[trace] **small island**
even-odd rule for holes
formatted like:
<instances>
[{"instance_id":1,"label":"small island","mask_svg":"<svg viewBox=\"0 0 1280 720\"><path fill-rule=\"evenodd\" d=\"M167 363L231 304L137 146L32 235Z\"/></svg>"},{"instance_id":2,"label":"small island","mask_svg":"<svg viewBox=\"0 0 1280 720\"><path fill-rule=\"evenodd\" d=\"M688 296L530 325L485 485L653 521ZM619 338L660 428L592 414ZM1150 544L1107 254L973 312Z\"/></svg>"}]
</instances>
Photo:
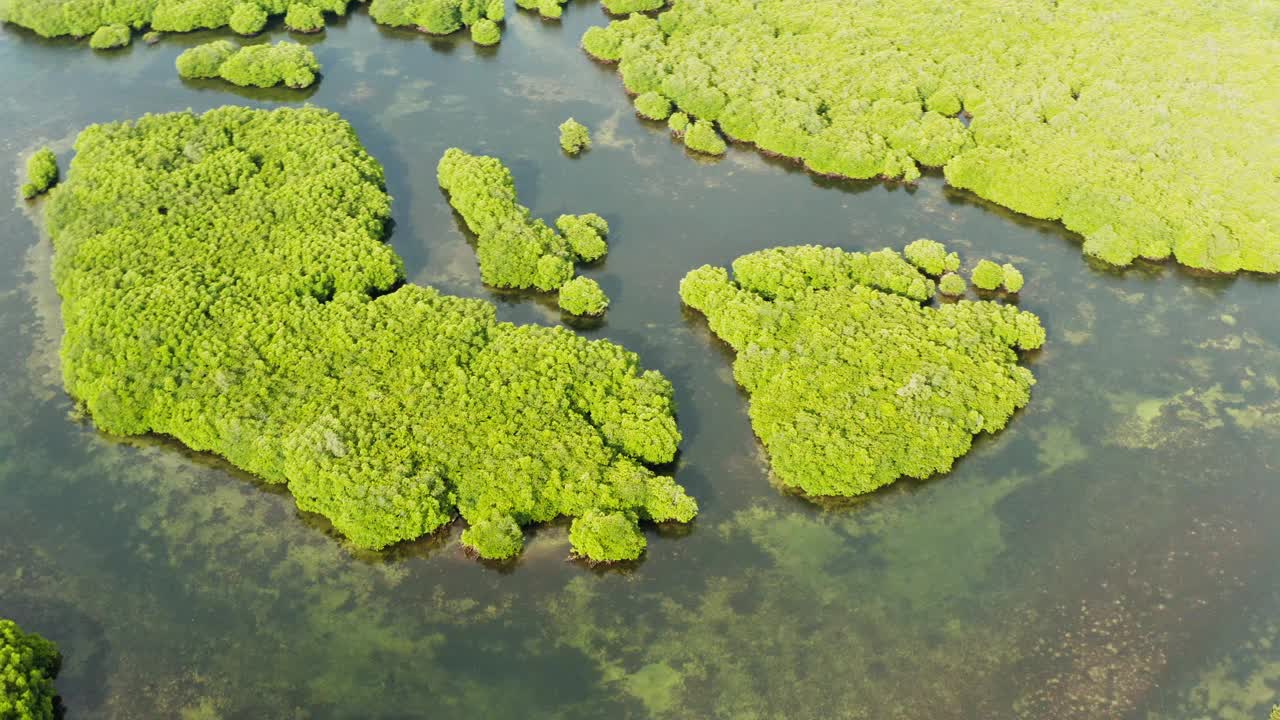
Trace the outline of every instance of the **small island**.
<instances>
[{"instance_id":1,"label":"small island","mask_svg":"<svg viewBox=\"0 0 1280 720\"><path fill-rule=\"evenodd\" d=\"M740 257L733 264L733 279L725 269L705 265L687 274L679 287L682 301L705 315L711 330L738 352L733 367L735 380L750 394L750 422L769 454L774 474L783 485L810 497L849 496L870 492L902 477L925 478L950 470L954 461L969 451L975 434L998 432L1029 399L1034 377L1019 362L1018 350L1039 349L1046 337L1036 315L990 301L926 305L935 295L936 283L896 252L855 253L816 245L769 249ZM941 271L955 264L943 248L940 262L930 266ZM922 245L915 245L910 254L920 260Z\"/></svg>"}]
</instances>

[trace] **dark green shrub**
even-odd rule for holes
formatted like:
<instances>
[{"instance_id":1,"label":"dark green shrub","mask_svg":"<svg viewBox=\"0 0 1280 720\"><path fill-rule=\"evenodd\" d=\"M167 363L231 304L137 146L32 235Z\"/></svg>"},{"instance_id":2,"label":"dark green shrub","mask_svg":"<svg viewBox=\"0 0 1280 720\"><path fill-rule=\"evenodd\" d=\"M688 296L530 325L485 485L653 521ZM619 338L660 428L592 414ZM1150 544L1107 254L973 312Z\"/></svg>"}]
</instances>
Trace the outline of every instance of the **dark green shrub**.
<instances>
[{"instance_id":1,"label":"dark green shrub","mask_svg":"<svg viewBox=\"0 0 1280 720\"><path fill-rule=\"evenodd\" d=\"M560 144L563 150L570 155L576 155L590 147L590 134L588 128L571 117L559 126Z\"/></svg>"},{"instance_id":2,"label":"dark green shrub","mask_svg":"<svg viewBox=\"0 0 1280 720\"><path fill-rule=\"evenodd\" d=\"M846 496L870 492L903 476L925 478L950 469L954 460L969 451L974 434L1001 430L1016 409L1028 403L1033 377L1019 364L1015 348L1034 349L1045 341L1037 316L991 302L966 302L930 307L919 304L934 295L931 281L887 249L875 257L828 248L806 247L769 249L734 261L735 282L724 269L706 266L688 273L680 285L683 302L706 315L711 330L735 349L734 378L751 395L751 424L769 453L774 475L784 484L811 496Z\"/></svg>"},{"instance_id":3,"label":"dark green shrub","mask_svg":"<svg viewBox=\"0 0 1280 720\"><path fill-rule=\"evenodd\" d=\"M257 4L250 2L242 2L234 6L227 22L233 31L242 35L254 35L260 32L266 25L268 18L267 12Z\"/></svg>"},{"instance_id":4,"label":"dark green shrub","mask_svg":"<svg viewBox=\"0 0 1280 720\"><path fill-rule=\"evenodd\" d=\"M101 26L94 32L90 40L90 47L99 50L115 49L128 46L131 42L132 32L128 26L119 24Z\"/></svg>"},{"instance_id":5,"label":"dark green shrub","mask_svg":"<svg viewBox=\"0 0 1280 720\"><path fill-rule=\"evenodd\" d=\"M323 30L325 26L325 19L322 11L316 7L298 3L290 5L285 16L285 24L291 30L304 33L314 33Z\"/></svg>"},{"instance_id":6,"label":"dark green shrub","mask_svg":"<svg viewBox=\"0 0 1280 720\"><path fill-rule=\"evenodd\" d=\"M0 718L7 720L53 720L55 716L55 704L56 692L53 681L60 672L62 657L53 643L34 633L24 633L13 621L0 619Z\"/></svg>"},{"instance_id":7,"label":"dark green shrub","mask_svg":"<svg viewBox=\"0 0 1280 720\"><path fill-rule=\"evenodd\" d=\"M50 148L45 147L36 151L28 160L26 165L27 175L27 182L23 185L21 190L24 198L31 199L45 192L57 182L59 174L56 157Z\"/></svg>"},{"instance_id":8,"label":"dark green shrub","mask_svg":"<svg viewBox=\"0 0 1280 720\"><path fill-rule=\"evenodd\" d=\"M198 451L213 452L269 483L286 484L301 510L320 513L357 546L375 549L430 533L460 515L471 525L464 541L482 555L501 558L519 549L513 526L595 513L623 513L628 521L689 521L697 506L671 478L656 475L640 463L670 463L681 438L674 422L671 384L617 344L588 341L563 328L498 323L493 305L405 283L403 263L384 241L390 210L381 168L339 116L316 108L263 110L229 107L202 114L175 113L92 127L81 133L70 170L45 207L54 249L54 279L62 299L64 383L102 430L116 435L165 434ZM578 549L596 560L612 560L611 545L601 544L599 557Z\"/></svg>"},{"instance_id":9,"label":"dark green shrub","mask_svg":"<svg viewBox=\"0 0 1280 720\"><path fill-rule=\"evenodd\" d=\"M575 277L564 284L560 289L558 299L559 307L568 313L579 316L595 316L602 315L606 310L609 304L608 298L597 282L589 278L581 277Z\"/></svg>"}]
</instances>

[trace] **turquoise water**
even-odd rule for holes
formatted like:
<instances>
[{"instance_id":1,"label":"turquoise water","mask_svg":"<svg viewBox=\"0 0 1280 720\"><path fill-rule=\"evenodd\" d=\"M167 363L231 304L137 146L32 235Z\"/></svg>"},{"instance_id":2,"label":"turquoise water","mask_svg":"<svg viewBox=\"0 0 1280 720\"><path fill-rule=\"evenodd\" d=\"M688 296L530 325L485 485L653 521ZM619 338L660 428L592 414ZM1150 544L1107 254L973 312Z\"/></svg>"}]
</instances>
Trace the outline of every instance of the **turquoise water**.
<instances>
[{"instance_id":1,"label":"turquoise water","mask_svg":"<svg viewBox=\"0 0 1280 720\"><path fill-rule=\"evenodd\" d=\"M1170 266L1140 266L1122 273L1086 264L1071 234L1006 212L927 177L917 187L821 181L741 147L719 161L691 157L658 126L636 119L611 69L592 63L576 46L582 30L605 19L597 4L574 0L559 24L515 12L498 48L375 27L361 11L312 38L324 78L305 94L180 81L171 64L181 50L218 34L191 34L106 55L6 27L0 33L0 156L12 158L0 195L14 198L23 154L48 142L66 163L74 135L86 124L184 108L311 102L343 113L386 169L396 223L391 240L415 282L497 302L503 320L559 324L553 298L490 291L481 285L472 247L435 182L435 163L449 145L500 156L514 171L521 201L542 217L594 210L612 225L608 260L586 270L614 300L605 322L580 331L627 345L676 384L684 442L674 476L699 500L703 513L686 531L651 531L648 556L635 567L597 571L569 562L565 525L537 528L518 564L498 568L465 558L454 533L375 553L354 552L278 490L167 441L111 439L80 418L59 388L57 300L48 278L50 247L32 221L40 206L16 202L0 215L0 613L59 642L67 661L58 683L69 718L506 718L1263 718L1280 688L1280 647L1272 643L1280 604L1280 501L1272 488L1280 454L1280 318L1273 280L1196 277ZM1017 263L1029 280L1018 304L1042 316L1050 341L1027 361L1039 380L1031 403L999 436L983 438L946 478L898 484L867 498L824 508L784 494L772 484L729 370L731 356L675 293L686 270L778 244L823 243L853 250L898 247L921 235L946 241L970 259L986 256ZM559 152L556 127L570 115L592 127L595 146L576 160Z\"/></svg>"}]
</instances>

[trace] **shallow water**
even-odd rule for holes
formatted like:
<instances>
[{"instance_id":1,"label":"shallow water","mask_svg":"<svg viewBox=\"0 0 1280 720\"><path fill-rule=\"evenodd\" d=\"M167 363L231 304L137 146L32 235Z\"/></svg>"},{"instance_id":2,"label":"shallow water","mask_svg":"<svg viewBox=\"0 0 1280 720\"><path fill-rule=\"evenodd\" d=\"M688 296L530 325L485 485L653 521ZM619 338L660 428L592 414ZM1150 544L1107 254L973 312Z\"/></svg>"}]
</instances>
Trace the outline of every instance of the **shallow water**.
<instances>
[{"instance_id":1,"label":"shallow water","mask_svg":"<svg viewBox=\"0 0 1280 720\"><path fill-rule=\"evenodd\" d=\"M107 438L72 412L59 380L57 301L48 279L49 248L22 202L0 214L0 615L58 641L67 659L58 684L70 718L730 717L735 718L1263 718L1280 688L1280 646L1272 642L1280 609L1280 501L1272 488L1280 454L1280 290L1272 280L1203 278L1158 265L1117 272L1085 263L1075 238L1050 224L1020 218L927 177L917 187L821 181L741 147L719 161L691 158L657 125L636 120L615 76L576 48L583 28L605 21L597 4L574 0L559 24L514 12L496 49L375 27L362 11L311 38L325 74L312 92L260 92L179 80L172 66L178 52L217 34L191 34L106 55L6 27L0 33L0 157L12 158L0 196L15 196L21 155L50 142L66 167L72 138L86 124L190 107L308 101L343 113L386 169L396 225L391 239L415 282L496 301L503 320L560 323L553 299L485 290L466 237L435 181L435 163L449 145L500 156L514 171L521 201L542 217L594 210L612 225L609 258L588 270L614 301L603 324L581 332L625 344L676 384L684 443L674 475L699 501L703 512L686 532L651 530L648 556L634 567L596 571L568 562L565 525L538 527L517 564L499 568L464 558L454 532L378 553L354 553L317 518L297 513L289 496L169 441ZM731 355L679 301L676 286L686 270L778 244L823 243L850 249L896 248L921 235L946 241L972 261L983 255L1018 263L1029 281L1018 304L1042 316L1050 341L1027 361L1038 379L1031 404L999 436L982 438L950 475L926 482L904 482L859 501L824 508L783 494L772 484L729 369ZM570 115L592 127L595 147L575 160L560 154L555 127Z\"/></svg>"}]
</instances>

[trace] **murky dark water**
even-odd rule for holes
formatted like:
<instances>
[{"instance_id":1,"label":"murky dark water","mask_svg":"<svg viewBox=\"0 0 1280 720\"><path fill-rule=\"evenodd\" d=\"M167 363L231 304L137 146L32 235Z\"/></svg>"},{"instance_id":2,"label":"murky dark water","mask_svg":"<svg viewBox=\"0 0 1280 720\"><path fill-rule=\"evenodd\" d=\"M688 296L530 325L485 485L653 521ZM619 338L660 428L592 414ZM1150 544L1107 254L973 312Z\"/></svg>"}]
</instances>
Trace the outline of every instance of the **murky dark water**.
<instances>
[{"instance_id":1,"label":"murky dark water","mask_svg":"<svg viewBox=\"0 0 1280 720\"><path fill-rule=\"evenodd\" d=\"M517 566L499 570L464 558L453 537L431 538L382 554L354 554L283 494L169 442L110 439L75 417L59 383L57 301L48 279L49 249L22 203L0 213L0 613L59 642L68 660L58 684L71 718L837 718L1263 718L1279 690L1280 494L1275 490L1280 448L1280 286L1260 278L1204 279L1167 267L1139 267L1122 274L1087 265L1074 238L1050 225L1018 218L927 178L916 188L823 182L739 148L718 162L692 159L659 128L635 119L615 77L576 49L583 28L604 21L598 5L574 0L560 25L515 13L497 49L378 28L361 12L312 39L325 76L310 94L241 92L220 84L184 84L172 69L176 54L214 34L177 37L107 56L5 27L0 35L0 157L11 158L0 197L15 197L20 155L48 141L66 162L72 137L86 124L190 107L308 101L343 113L387 170L396 223L392 240L415 282L497 301L504 320L559 323L553 300L492 293L481 286L473 252L435 182L435 163L449 145L500 156L515 172L521 201L543 217L595 210L612 224L608 261L589 270L614 300L604 325L584 332L623 343L676 383L685 440L676 476L699 500L703 513L683 537L652 535L647 559L630 570L593 571L568 562L565 526L540 527ZM859 502L825 509L781 494L770 482L729 370L730 355L678 301L677 284L687 269L778 244L825 243L852 249L896 248L921 235L949 242L971 260L983 255L1017 262L1029 279L1020 304L1044 318L1050 342L1029 361L1039 381L1031 405L1000 436L982 439L945 479L900 484ZM560 155L555 126L571 115L592 127L596 146L576 161Z\"/></svg>"}]
</instances>

